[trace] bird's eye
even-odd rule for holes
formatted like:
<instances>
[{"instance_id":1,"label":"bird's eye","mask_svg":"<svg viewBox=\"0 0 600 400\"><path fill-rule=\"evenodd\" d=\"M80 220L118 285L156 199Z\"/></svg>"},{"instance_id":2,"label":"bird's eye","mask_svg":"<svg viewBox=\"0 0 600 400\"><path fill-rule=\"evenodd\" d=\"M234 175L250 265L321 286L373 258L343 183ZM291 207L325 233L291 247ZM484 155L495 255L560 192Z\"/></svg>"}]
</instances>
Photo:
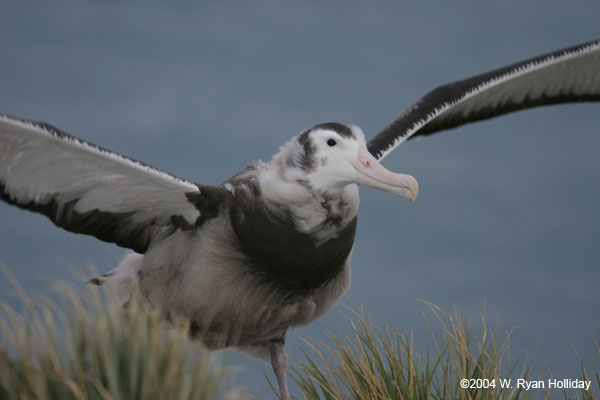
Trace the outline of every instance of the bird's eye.
<instances>
[{"instance_id":1,"label":"bird's eye","mask_svg":"<svg viewBox=\"0 0 600 400\"><path fill-rule=\"evenodd\" d=\"M338 143L333 139L328 139L327 142L328 146L332 147L336 145Z\"/></svg>"}]
</instances>

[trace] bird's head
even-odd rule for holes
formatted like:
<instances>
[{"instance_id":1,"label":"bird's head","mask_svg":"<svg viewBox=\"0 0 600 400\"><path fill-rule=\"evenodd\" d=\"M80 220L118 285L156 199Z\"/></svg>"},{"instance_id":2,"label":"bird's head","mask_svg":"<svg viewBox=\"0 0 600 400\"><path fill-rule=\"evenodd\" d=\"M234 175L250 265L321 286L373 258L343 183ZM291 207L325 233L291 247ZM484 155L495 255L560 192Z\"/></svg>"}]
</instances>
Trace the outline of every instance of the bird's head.
<instances>
[{"instance_id":1,"label":"bird's head","mask_svg":"<svg viewBox=\"0 0 600 400\"><path fill-rule=\"evenodd\" d=\"M293 165L302 171L303 179L317 192L333 195L341 192L348 184L363 184L378 189L393 193L414 201L418 194L418 184L415 178L409 175L395 173L388 170L379 163L367 150L364 135L360 128L353 125L349 126L337 123L324 123L315 126L303 132L283 147L278 156L284 159L287 165Z\"/></svg>"}]
</instances>

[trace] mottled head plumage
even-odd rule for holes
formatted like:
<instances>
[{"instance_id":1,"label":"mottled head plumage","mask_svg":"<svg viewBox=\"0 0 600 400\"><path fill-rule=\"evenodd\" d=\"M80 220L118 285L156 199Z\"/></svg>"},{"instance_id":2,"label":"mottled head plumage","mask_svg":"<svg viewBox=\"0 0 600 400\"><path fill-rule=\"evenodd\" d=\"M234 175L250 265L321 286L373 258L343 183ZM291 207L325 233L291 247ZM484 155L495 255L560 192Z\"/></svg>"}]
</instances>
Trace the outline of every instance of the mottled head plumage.
<instances>
[{"instance_id":1,"label":"mottled head plumage","mask_svg":"<svg viewBox=\"0 0 600 400\"><path fill-rule=\"evenodd\" d=\"M333 122L329 122L325 123L322 123L315 126L302 133L309 133L313 131L321 129L322 130L329 130L335 132L342 137L352 138L356 139L356 136L351 127L344 124Z\"/></svg>"},{"instance_id":2,"label":"mottled head plumage","mask_svg":"<svg viewBox=\"0 0 600 400\"><path fill-rule=\"evenodd\" d=\"M364 142L364 137L360 128L353 126L351 127L340 123L332 122L328 122L319 124L302 132L296 139L298 143L302 148L303 152L296 156L296 164L308 173L318 167L326 164L327 156L319 157L315 157L319 147L315 141L315 132L329 132L334 135L336 135L343 139L357 140L359 136Z\"/></svg>"},{"instance_id":3,"label":"mottled head plumage","mask_svg":"<svg viewBox=\"0 0 600 400\"><path fill-rule=\"evenodd\" d=\"M314 126L288 141L273 158L267 171L261 173L263 186L272 188L270 197L280 199L282 192L294 192L299 202L306 196L299 196L299 192L305 191L306 195L331 198L339 197L346 187L359 183L398 194L409 199L415 199L418 189L416 181L407 175L395 174L385 169L367 150L363 132L358 126L329 122ZM286 201L294 202L294 198L285 195ZM290 185L295 186L294 190L282 190Z\"/></svg>"}]
</instances>

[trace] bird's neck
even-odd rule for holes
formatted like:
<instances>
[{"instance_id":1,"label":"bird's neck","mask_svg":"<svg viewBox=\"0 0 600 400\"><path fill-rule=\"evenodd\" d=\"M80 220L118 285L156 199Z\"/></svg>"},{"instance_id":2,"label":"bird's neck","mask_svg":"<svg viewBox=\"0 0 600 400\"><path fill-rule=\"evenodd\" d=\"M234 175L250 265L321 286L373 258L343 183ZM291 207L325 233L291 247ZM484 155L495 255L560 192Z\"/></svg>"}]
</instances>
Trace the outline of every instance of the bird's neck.
<instances>
[{"instance_id":1,"label":"bird's neck","mask_svg":"<svg viewBox=\"0 0 600 400\"><path fill-rule=\"evenodd\" d=\"M356 184L350 184L333 193L315 190L301 175L289 174L285 175L274 169L270 168L259 171L257 178L260 189L261 196L268 210L280 218L287 218L292 221L299 232L312 235L321 243L334 237L356 218L359 202L358 188Z\"/></svg>"},{"instance_id":2,"label":"bird's neck","mask_svg":"<svg viewBox=\"0 0 600 400\"><path fill-rule=\"evenodd\" d=\"M238 201L233 202L229 210L233 229L239 246L248 259L247 265L250 271L255 272L257 277L278 290L288 299L311 293L339 275L347 264L353 245L357 221L356 212L358 205L358 196L356 187L344 191L344 195L333 199L326 199L313 193L302 185L285 182L256 173L253 177L239 182L234 191Z\"/></svg>"}]
</instances>

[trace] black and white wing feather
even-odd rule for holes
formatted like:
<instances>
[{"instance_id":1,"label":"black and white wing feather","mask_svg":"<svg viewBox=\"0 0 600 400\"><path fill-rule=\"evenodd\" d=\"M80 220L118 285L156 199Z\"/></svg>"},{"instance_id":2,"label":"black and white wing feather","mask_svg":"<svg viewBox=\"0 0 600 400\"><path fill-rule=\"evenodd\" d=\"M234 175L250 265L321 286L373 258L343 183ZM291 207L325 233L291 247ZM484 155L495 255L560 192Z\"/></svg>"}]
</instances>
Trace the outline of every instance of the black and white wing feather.
<instances>
[{"instance_id":1,"label":"black and white wing feather","mask_svg":"<svg viewBox=\"0 0 600 400\"><path fill-rule=\"evenodd\" d=\"M473 77L438 87L427 94L368 142L368 149L378 159L382 159L400 144L411 137L427 135L476 121L490 118L510 112L533 107L560 103L594 101L600 101L600 40L597 40L550 53L523 61Z\"/></svg>"},{"instance_id":2,"label":"black and white wing feather","mask_svg":"<svg viewBox=\"0 0 600 400\"><path fill-rule=\"evenodd\" d=\"M0 198L8 203L46 215L58 226L73 232L92 235L101 240L111 242L143 253L154 239L165 237L178 229L190 229L202 218L198 200L204 192L219 189L206 186L201 186L175 177L144 164L83 141L44 123L31 122L0 115Z\"/></svg>"}]
</instances>

